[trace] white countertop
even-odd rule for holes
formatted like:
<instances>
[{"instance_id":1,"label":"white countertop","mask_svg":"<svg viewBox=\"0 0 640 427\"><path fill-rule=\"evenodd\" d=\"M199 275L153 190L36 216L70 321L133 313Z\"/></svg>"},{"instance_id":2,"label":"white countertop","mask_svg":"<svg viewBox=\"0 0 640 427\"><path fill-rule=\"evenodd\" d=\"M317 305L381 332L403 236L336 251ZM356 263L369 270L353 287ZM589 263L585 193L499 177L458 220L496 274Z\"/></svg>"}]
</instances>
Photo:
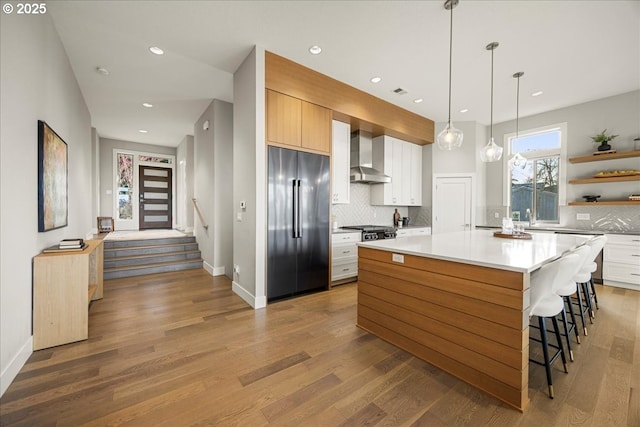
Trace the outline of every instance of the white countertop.
<instances>
[{"instance_id":1,"label":"white countertop","mask_svg":"<svg viewBox=\"0 0 640 427\"><path fill-rule=\"evenodd\" d=\"M497 238L493 236L493 230L475 230L431 235L411 236L400 239L388 239L370 242L359 242L358 246L398 253L439 259L519 272L530 272L536 270L543 264L557 258L567 251L577 247L595 237L588 235L534 233L531 240Z\"/></svg>"}]
</instances>

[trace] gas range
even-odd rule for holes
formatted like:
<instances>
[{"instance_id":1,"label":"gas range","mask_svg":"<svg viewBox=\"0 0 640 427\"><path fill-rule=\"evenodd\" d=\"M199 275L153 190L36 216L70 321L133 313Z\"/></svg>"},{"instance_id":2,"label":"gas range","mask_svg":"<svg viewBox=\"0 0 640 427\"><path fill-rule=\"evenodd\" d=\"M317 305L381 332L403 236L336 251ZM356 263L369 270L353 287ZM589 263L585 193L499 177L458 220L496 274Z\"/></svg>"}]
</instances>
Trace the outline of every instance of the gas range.
<instances>
[{"instance_id":1,"label":"gas range","mask_svg":"<svg viewBox=\"0 0 640 427\"><path fill-rule=\"evenodd\" d=\"M385 239L391 239L396 238L396 233L394 227L389 227L378 225L356 225L352 226L344 226L340 228L347 229L360 230L362 233L362 241L378 240Z\"/></svg>"}]
</instances>

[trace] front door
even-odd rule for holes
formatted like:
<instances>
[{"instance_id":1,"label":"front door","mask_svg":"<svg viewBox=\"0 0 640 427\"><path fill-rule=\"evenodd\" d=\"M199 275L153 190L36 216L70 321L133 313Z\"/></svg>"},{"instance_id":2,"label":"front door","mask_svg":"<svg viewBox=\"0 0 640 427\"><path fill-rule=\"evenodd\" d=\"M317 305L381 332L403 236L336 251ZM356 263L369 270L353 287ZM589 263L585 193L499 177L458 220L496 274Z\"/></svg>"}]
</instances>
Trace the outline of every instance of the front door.
<instances>
[{"instance_id":1,"label":"front door","mask_svg":"<svg viewBox=\"0 0 640 427\"><path fill-rule=\"evenodd\" d=\"M472 176L445 176L439 177L435 176L434 181L435 189L434 193L433 210L433 234L468 230L472 229L473 206L472 187Z\"/></svg>"},{"instance_id":2,"label":"front door","mask_svg":"<svg viewBox=\"0 0 640 427\"><path fill-rule=\"evenodd\" d=\"M159 167L147 166L139 166L139 230L152 229L172 229L172 169Z\"/></svg>"}]
</instances>

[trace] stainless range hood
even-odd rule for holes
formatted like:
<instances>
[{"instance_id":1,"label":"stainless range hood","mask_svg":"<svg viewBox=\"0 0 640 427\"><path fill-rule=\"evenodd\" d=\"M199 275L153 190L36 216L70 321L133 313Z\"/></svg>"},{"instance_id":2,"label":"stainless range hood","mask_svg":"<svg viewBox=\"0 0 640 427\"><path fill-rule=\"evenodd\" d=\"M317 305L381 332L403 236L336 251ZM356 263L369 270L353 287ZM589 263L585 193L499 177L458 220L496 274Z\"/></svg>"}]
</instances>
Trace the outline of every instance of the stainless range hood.
<instances>
[{"instance_id":1,"label":"stainless range hood","mask_svg":"<svg viewBox=\"0 0 640 427\"><path fill-rule=\"evenodd\" d=\"M351 133L350 161L351 165L350 174L350 182L355 183L377 184L382 183L391 183L391 177L373 168L372 162L373 154L372 134L361 130Z\"/></svg>"}]
</instances>

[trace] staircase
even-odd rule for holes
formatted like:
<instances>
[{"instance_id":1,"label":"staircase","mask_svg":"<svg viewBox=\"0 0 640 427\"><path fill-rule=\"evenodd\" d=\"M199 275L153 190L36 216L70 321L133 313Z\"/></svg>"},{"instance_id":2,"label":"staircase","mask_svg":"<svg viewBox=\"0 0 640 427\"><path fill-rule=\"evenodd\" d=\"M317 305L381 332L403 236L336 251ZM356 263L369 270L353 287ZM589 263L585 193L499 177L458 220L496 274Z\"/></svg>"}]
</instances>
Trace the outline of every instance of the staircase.
<instances>
[{"instance_id":1,"label":"staircase","mask_svg":"<svg viewBox=\"0 0 640 427\"><path fill-rule=\"evenodd\" d=\"M128 240L104 240L104 280L158 273L202 268L203 262L199 248L194 236L186 236L182 237L176 237L152 239Z\"/></svg>"}]
</instances>

